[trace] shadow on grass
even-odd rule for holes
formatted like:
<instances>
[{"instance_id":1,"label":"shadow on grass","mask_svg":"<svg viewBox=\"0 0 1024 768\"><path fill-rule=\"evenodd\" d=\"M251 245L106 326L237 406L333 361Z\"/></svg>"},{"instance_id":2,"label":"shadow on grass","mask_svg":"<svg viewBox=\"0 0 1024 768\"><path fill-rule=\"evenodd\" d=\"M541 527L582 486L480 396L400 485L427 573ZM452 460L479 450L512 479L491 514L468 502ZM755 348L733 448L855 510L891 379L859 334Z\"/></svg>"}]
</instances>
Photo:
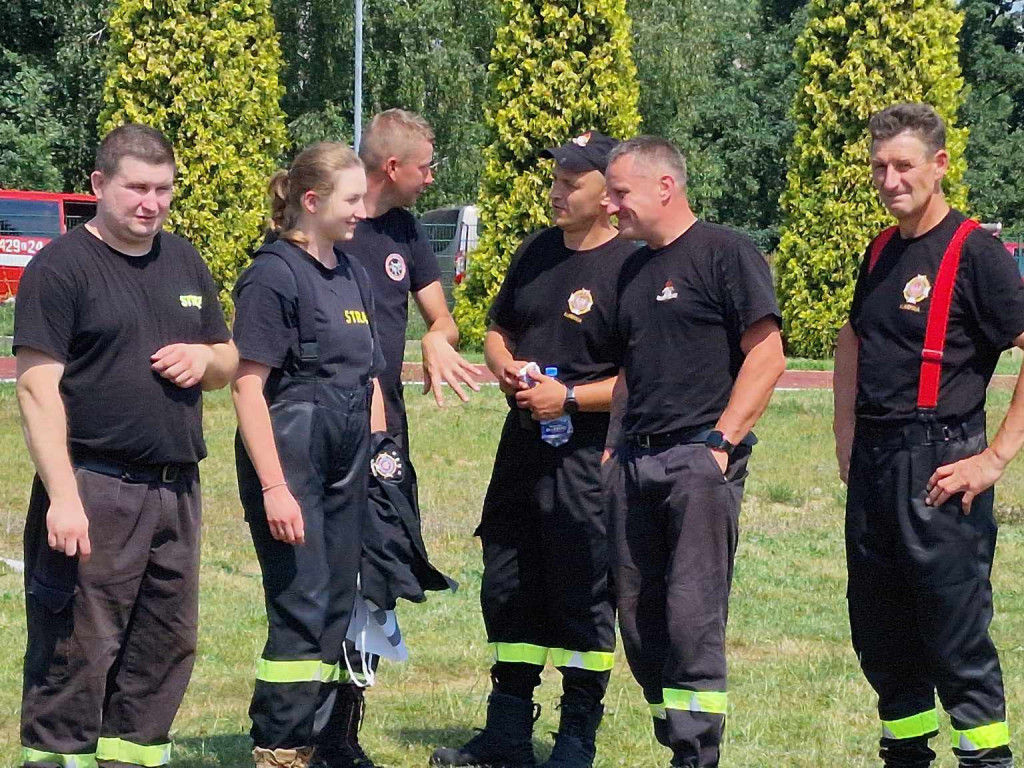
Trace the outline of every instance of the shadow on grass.
<instances>
[{"instance_id":1,"label":"shadow on grass","mask_svg":"<svg viewBox=\"0 0 1024 768\"><path fill-rule=\"evenodd\" d=\"M179 739L175 739L175 750L173 764L176 768L210 768L224 766L239 768L251 765L252 743L248 733L225 734Z\"/></svg>"},{"instance_id":2,"label":"shadow on grass","mask_svg":"<svg viewBox=\"0 0 1024 768\"><path fill-rule=\"evenodd\" d=\"M479 729L459 728L405 728L398 731L398 739L405 743L422 745L433 749L439 747L458 747L466 743L478 733ZM539 741L536 737L533 741L533 748L539 762L545 761L551 752L551 743Z\"/></svg>"}]
</instances>

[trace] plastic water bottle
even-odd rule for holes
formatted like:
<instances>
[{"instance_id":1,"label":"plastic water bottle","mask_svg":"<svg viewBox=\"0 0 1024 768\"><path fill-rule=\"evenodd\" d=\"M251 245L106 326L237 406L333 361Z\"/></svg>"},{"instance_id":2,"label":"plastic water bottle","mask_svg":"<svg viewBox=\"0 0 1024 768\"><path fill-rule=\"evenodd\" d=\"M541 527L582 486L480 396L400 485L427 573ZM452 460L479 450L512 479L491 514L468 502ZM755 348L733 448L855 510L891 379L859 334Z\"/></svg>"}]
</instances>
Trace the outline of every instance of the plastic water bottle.
<instances>
[{"instance_id":1,"label":"plastic water bottle","mask_svg":"<svg viewBox=\"0 0 1024 768\"><path fill-rule=\"evenodd\" d=\"M568 442L573 432L571 416L563 413L563 415L555 419L540 422L542 440L555 447L561 446ZM548 377L557 378L559 371L557 367L547 367L544 372Z\"/></svg>"}]
</instances>

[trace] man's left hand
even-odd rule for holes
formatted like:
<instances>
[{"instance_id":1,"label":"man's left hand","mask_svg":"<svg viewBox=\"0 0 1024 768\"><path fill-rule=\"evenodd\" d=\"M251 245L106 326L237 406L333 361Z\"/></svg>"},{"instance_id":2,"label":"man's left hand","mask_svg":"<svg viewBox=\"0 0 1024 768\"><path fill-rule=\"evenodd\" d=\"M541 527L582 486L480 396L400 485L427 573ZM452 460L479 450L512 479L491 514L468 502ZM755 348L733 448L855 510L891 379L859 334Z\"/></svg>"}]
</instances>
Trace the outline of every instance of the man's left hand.
<instances>
[{"instance_id":1,"label":"man's left hand","mask_svg":"<svg viewBox=\"0 0 1024 768\"><path fill-rule=\"evenodd\" d=\"M926 503L930 506L940 506L956 493L963 493L962 506L964 514L969 514L971 505L975 497L995 484L1004 472L1005 464L989 448L981 453L938 468L929 479L926 489Z\"/></svg>"},{"instance_id":2,"label":"man's left hand","mask_svg":"<svg viewBox=\"0 0 1024 768\"><path fill-rule=\"evenodd\" d=\"M452 346L441 331L429 331L422 337L422 365L424 376L423 391L424 395L432 391L437 405L444 406L443 385L446 381L463 402L469 402L469 395L462 389L462 384L477 392L481 391L476 379L476 367L464 359Z\"/></svg>"},{"instance_id":3,"label":"man's left hand","mask_svg":"<svg viewBox=\"0 0 1024 768\"><path fill-rule=\"evenodd\" d=\"M557 379L538 372L529 374L537 383L528 389L523 389L515 394L516 403L520 408L529 409L532 413L532 418L537 421L545 421L559 418L564 412L563 408L568 387Z\"/></svg>"},{"instance_id":4,"label":"man's left hand","mask_svg":"<svg viewBox=\"0 0 1024 768\"><path fill-rule=\"evenodd\" d=\"M208 345L178 343L163 347L151 356L153 370L180 388L186 389L200 384L208 366L215 356L213 350Z\"/></svg>"}]
</instances>

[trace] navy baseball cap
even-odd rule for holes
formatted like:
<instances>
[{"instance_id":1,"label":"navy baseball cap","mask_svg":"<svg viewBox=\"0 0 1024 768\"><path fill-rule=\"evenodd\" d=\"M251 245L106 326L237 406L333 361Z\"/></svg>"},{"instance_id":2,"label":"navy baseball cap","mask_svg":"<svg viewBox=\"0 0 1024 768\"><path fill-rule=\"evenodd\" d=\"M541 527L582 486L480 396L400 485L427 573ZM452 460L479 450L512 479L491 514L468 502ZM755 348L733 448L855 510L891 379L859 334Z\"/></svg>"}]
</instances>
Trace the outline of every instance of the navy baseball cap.
<instances>
[{"instance_id":1,"label":"navy baseball cap","mask_svg":"<svg viewBox=\"0 0 1024 768\"><path fill-rule=\"evenodd\" d=\"M568 171L579 173L596 170L603 174L607 168L609 154L621 142L596 131L589 131L557 147L543 150L540 154L541 157L554 159L557 164Z\"/></svg>"}]
</instances>

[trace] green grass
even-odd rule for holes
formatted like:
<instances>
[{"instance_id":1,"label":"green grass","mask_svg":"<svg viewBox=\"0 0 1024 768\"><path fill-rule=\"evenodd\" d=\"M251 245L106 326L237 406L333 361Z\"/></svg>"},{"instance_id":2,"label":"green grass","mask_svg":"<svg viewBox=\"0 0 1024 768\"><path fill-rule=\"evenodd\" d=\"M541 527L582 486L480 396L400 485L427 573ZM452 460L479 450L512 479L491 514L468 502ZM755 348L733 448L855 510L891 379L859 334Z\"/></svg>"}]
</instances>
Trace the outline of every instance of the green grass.
<instances>
[{"instance_id":1,"label":"green grass","mask_svg":"<svg viewBox=\"0 0 1024 768\"><path fill-rule=\"evenodd\" d=\"M874 767L878 727L871 693L850 650L844 597L843 492L836 475L830 431L830 392L779 392L761 423L745 500L730 619L731 696L724 764L736 768ZM434 595L425 605L401 605L400 615L413 658L405 665L383 664L378 688L370 693L363 743L374 757L390 767L423 766L435 745L460 743L482 724L489 666L478 602L481 573L479 546L473 536L505 405L496 388L487 388L470 403L437 410L429 399L409 393L413 454L420 477L426 541L437 564L463 584L457 595ZM257 565L236 496L231 447L234 420L227 395L220 391L207 400L206 425L211 457L203 465L205 507L199 654L193 680L175 725L176 768L244 767L249 747L247 709L254 665L266 633ZM1019 574L1024 573L1024 477L1014 465L999 490L999 512L1003 525L994 577L997 617L993 627L1007 682L1012 728L1024 709L1024 590ZM652 740L646 707L619 650L607 701L608 712L599 736L598 768L666 766L668 754ZM0 765L16 764L20 671L24 642L23 596L20 576L0 566ZM0 488L7 498L0 516L0 555L18 557L31 468L20 438L12 388L0 387ZM557 720L557 673L549 671L538 698L544 709L534 732L539 754L546 755ZM937 768L953 768L946 731L933 743L941 755ZM993 423L1006 411L1007 394L991 395Z\"/></svg>"}]
</instances>

